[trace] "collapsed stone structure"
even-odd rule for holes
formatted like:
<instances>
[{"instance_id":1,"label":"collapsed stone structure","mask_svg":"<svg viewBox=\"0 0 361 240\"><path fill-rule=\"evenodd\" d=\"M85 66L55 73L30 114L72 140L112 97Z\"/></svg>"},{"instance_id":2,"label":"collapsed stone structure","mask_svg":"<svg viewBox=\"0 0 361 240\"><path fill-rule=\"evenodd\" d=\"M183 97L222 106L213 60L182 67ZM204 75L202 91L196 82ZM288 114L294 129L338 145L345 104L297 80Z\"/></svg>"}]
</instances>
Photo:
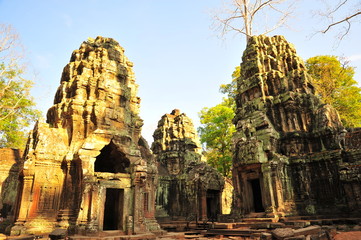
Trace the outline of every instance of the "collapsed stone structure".
<instances>
[{"instance_id":1,"label":"collapsed stone structure","mask_svg":"<svg viewBox=\"0 0 361 240\"><path fill-rule=\"evenodd\" d=\"M63 70L60 85L56 93L53 106L48 110L46 123L38 122L31 134L26 147L24 167L20 178L21 190L18 205L18 214L15 225L11 230L12 234L48 232L57 227L67 228L71 231L81 233L105 230L118 230L130 233L137 233L160 228L154 217L155 188L157 168L146 141L141 137L142 119L138 116L140 100L137 96L137 86L132 68L133 64L124 54L124 50L114 39L98 37L82 43L80 48L72 53L70 61Z\"/></svg>"},{"instance_id":2,"label":"collapsed stone structure","mask_svg":"<svg viewBox=\"0 0 361 240\"><path fill-rule=\"evenodd\" d=\"M163 115L153 135L154 141L151 147L158 163L159 181L157 190L156 209L156 216L159 220L168 219L209 220L216 220L217 215L221 213L221 196L224 184L224 179L217 171L201 160L201 147L197 133L190 118L176 109L171 112L173 113Z\"/></svg>"},{"instance_id":3,"label":"collapsed stone structure","mask_svg":"<svg viewBox=\"0 0 361 240\"><path fill-rule=\"evenodd\" d=\"M360 191L361 173L360 164L361 142L360 131L347 132L342 125L336 110L330 106L324 104L315 94L311 78L307 73L304 63L297 55L294 47L281 36L270 37L256 36L250 39L243 55L241 67L241 75L237 81L237 89L238 93L236 99L237 109L234 121L237 131L234 139L235 149L233 163L234 197L232 213L236 216L243 216L255 212L265 212L267 216L303 215L346 213L360 213L361 205Z\"/></svg>"}]
</instances>

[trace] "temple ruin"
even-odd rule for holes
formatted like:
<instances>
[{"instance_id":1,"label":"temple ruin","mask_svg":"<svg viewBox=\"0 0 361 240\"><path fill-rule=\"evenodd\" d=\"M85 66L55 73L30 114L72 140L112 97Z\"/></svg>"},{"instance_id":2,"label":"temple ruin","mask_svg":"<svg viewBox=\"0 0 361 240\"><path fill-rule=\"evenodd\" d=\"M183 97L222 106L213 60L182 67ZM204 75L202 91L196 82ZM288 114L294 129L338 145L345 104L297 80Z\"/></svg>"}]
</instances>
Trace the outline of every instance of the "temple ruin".
<instances>
[{"instance_id":1,"label":"temple ruin","mask_svg":"<svg viewBox=\"0 0 361 240\"><path fill-rule=\"evenodd\" d=\"M221 202L222 192L224 185L224 179L218 172L202 160L202 150L197 133L190 118L176 109L169 114L163 115L153 135L154 140L152 148L155 158L158 163L159 181L157 190L156 207L156 217L161 221L165 221L181 219L194 220L203 220L216 221L219 214L221 214Z\"/></svg>"},{"instance_id":2,"label":"temple ruin","mask_svg":"<svg viewBox=\"0 0 361 240\"><path fill-rule=\"evenodd\" d=\"M0 232L4 232L9 225L13 222L16 214L16 203L18 192L19 183L18 178L19 174L22 170L23 166L23 159L22 157L23 153L20 149L4 148L0 150L0 191L1 195L0 200L0 219L1 217L0 226Z\"/></svg>"},{"instance_id":3,"label":"temple ruin","mask_svg":"<svg viewBox=\"0 0 361 240\"><path fill-rule=\"evenodd\" d=\"M125 233L139 233L160 228L154 217L154 208L157 168L154 159L145 140L141 137L142 119L138 116L140 100L137 96L137 86L132 69L133 65L124 54L124 50L117 42L110 38L97 37L83 42L78 50L73 51L70 61L63 70L60 85L56 93L53 106L48 110L46 123L38 122L31 134L26 147L24 167L20 179L21 190L18 205L18 213L15 224L11 231L12 235L47 232L55 228L67 228L70 232L83 234L105 230L118 230Z\"/></svg>"},{"instance_id":4,"label":"temple ruin","mask_svg":"<svg viewBox=\"0 0 361 240\"><path fill-rule=\"evenodd\" d=\"M356 228L361 226L361 129L344 129L336 109L323 103L313 88L312 80L293 46L281 36L255 36L250 38L241 62L241 75L237 80L237 86L233 164L233 202L229 200L230 190L221 175L202 159L202 150L196 131L190 118L176 109L162 116L153 135L154 140L151 149L141 135L143 122L139 115L140 99L137 95L137 88L131 62L125 57L123 48L113 39L100 37L83 42L78 50L72 53L70 63L65 66L53 105L48 111L46 123L38 121L31 132L24 152L14 149L0 149L0 181L1 185L0 214L0 231L13 235L34 234L47 234L56 229L70 235L70 239L109 239L107 233L112 232L114 239L155 239L161 236L167 239L184 239L184 234L166 235L158 223L173 221L175 230L185 230L191 228L200 230L201 236L238 236L255 239L284 239L285 232L290 237L329 239L333 230L328 226L324 228L318 225L352 223ZM232 202L231 214L226 214L221 208ZM127 234L146 234L135 236L123 236ZM338 218L327 218L332 215Z\"/></svg>"},{"instance_id":5,"label":"temple ruin","mask_svg":"<svg viewBox=\"0 0 361 240\"><path fill-rule=\"evenodd\" d=\"M361 141L359 129L347 131L342 125L337 112L333 107L324 104L315 94L311 78L308 74L302 60L297 56L295 48L281 36L268 37L264 36L254 36L249 41L243 55L241 67L241 75L237 81L236 114L234 122L236 126L235 149L233 164L234 199L232 212L234 216L246 216L253 213L260 213L259 216L280 217L288 215L359 214L361 209L360 186L360 145Z\"/></svg>"}]
</instances>

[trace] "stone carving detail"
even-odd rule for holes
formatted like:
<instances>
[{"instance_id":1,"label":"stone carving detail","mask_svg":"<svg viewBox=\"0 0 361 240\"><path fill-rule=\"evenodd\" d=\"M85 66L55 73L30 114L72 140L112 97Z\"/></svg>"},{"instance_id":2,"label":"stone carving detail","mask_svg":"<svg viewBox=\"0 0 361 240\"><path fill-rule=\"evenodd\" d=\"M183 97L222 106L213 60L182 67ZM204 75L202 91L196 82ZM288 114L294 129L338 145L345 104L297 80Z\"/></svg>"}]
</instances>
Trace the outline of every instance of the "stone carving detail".
<instances>
[{"instance_id":1,"label":"stone carving detail","mask_svg":"<svg viewBox=\"0 0 361 240\"><path fill-rule=\"evenodd\" d=\"M224 183L223 177L214 169L202 161L201 146L196 131L190 118L176 109L171 112L173 113L163 115L153 135L154 139L152 146L153 152L158 163L159 175L159 183L157 192L156 215L159 220L172 218L177 219L188 218L189 220L204 219L215 220L217 215L221 213L221 194L223 189Z\"/></svg>"},{"instance_id":2,"label":"stone carving detail","mask_svg":"<svg viewBox=\"0 0 361 240\"><path fill-rule=\"evenodd\" d=\"M155 161L146 142L140 135L143 123L138 114L140 101L133 71L133 65L124 54L124 50L114 39L98 37L94 39L89 39L81 44L80 48L72 53L70 61L64 68L59 88L56 93L53 106L48 110L46 123L37 123L29 138L25 154L25 162L21 180L22 191L18 208L19 212L12 234L44 232L50 231L56 227L67 228L71 231L81 233L105 230L120 230L130 233L159 228L154 217L155 188L157 171ZM132 219L132 224L128 223L127 219Z\"/></svg>"},{"instance_id":3,"label":"stone carving detail","mask_svg":"<svg viewBox=\"0 0 361 240\"><path fill-rule=\"evenodd\" d=\"M234 195L233 214L238 215L248 214L254 212L264 212L270 216L279 216L297 214L325 214L345 209L347 205L344 193L343 183L340 177L340 168L339 163L344 156L342 145L345 145L345 130L340 121L337 111L329 105L325 105L314 93L311 77L307 73L304 63L297 55L294 47L281 36L268 37L264 36L254 36L249 41L243 55L241 67L241 75L237 81L237 110L234 120L237 130L234 140L235 148L233 167L233 173L235 188Z\"/></svg>"}]
</instances>

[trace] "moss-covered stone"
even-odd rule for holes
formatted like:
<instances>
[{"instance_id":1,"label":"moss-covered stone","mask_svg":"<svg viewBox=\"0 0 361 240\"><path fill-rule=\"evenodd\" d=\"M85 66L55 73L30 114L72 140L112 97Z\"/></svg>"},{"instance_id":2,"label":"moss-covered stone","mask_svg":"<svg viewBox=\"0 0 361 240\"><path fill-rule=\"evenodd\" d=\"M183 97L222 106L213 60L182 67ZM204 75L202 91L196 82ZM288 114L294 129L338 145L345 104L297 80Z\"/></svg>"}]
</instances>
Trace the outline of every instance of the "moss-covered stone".
<instances>
[{"instance_id":1,"label":"moss-covered stone","mask_svg":"<svg viewBox=\"0 0 361 240\"><path fill-rule=\"evenodd\" d=\"M243 55L241 66L242 71L241 76L237 79L238 91L236 98L237 108L234 120L237 132L234 138L235 150L233 162L233 170L234 182L239 185L235 188L233 214L245 214L253 212L264 212L270 216L300 214L326 214L344 210L347 205L339 170L345 151L341 143L345 137L344 130L336 110L330 106L325 104L315 95L311 77L307 73L304 62L297 55L294 46L288 43L283 36L268 37L264 36L254 36L249 41Z\"/></svg>"}]
</instances>

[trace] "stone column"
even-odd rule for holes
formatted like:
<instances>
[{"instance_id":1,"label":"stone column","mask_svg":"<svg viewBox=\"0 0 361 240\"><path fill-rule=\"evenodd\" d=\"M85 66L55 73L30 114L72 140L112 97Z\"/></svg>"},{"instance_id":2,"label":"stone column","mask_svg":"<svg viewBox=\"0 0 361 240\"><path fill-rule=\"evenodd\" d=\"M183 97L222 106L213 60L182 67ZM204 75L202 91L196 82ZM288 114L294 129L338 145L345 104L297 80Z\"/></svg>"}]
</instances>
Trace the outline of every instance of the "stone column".
<instances>
[{"instance_id":1,"label":"stone column","mask_svg":"<svg viewBox=\"0 0 361 240\"><path fill-rule=\"evenodd\" d=\"M34 179L34 173L30 172L27 170L23 170L24 177L23 178L23 183L20 201L19 200L18 207L18 216L14 227L12 227L11 231L11 235L18 235L23 234L25 233L25 229L24 224L26 222L31 204L32 195L31 191Z\"/></svg>"},{"instance_id":2,"label":"stone column","mask_svg":"<svg viewBox=\"0 0 361 240\"><path fill-rule=\"evenodd\" d=\"M66 164L66 173L64 181L63 190L61 194L60 208L59 211L58 218L59 224L58 222L59 227L66 228L69 226L69 222L73 213L72 208L72 204L74 201L74 193L70 191L72 188L72 180L70 175L71 161L67 159Z\"/></svg>"},{"instance_id":3,"label":"stone column","mask_svg":"<svg viewBox=\"0 0 361 240\"><path fill-rule=\"evenodd\" d=\"M271 168L271 174L273 186L273 192L274 196L275 206L274 206L277 213L283 214L284 210L284 205L282 188L282 184L280 179L279 176L280 167L278 163L273 161L270 166Z\"/></svg>"},{"instance_id":4,"label":"stone column","mask_svg":"<svg viewBox=\"0 0 361 240\"><path fill-rule=\"evenodd\" d=\"M275 202L273 186L274 184L272 181L272 177L271 168L269 164L263 164L262 166L263 180L263 189L261 185L261 188L263 193L262 195L263 199L263 203L267 216L272 217L274 216L275 206Z\"/></svg>"},{"instance_id":5,"label":"stone column","mask_svg":"<svg viewBox=\"0 0 361 240\"><path fill-rule=\"evenodd\" d=\"M203 221L207 220L207 203L206 196L207 198L206 194L207 194L205 190L202 188L200 188L201 194L201 207L200 205L201 211L201 220Z\"/></svg>"},{"instance_id":6,"label":"stone column","mask_svg":"<svg viewBox=\"0 0 361 240\"><path fill-rule=\"evenodd\" d=\"M97 184L92 183L90 189L90 203L89 208L90 216L88 220L89 224L88 223L89 229L89 231L95 232L101 230L100 228L99 230L99 210L98 212L99 207L102 208L104 208L104 206L98 206L101 201L100 200L101 196L99 196L99 188Z\"/></svg>"},{"instance_id":7,"label":"stone column","mask_svg":"<svg viewBox=\"0 0 361 240\"><path fill-rule=\"evenodd\" d=\"M146 173L141 171L136 171L134 180L133 185L134 192L133 199L133 217L134 229L134 233L139 233L145 231L144 226L143 219L144 215L143 204L142 204L144 200L143 198L142 189L144 188L144 184L145 178Z\"/></svg>"}]
</instances>

